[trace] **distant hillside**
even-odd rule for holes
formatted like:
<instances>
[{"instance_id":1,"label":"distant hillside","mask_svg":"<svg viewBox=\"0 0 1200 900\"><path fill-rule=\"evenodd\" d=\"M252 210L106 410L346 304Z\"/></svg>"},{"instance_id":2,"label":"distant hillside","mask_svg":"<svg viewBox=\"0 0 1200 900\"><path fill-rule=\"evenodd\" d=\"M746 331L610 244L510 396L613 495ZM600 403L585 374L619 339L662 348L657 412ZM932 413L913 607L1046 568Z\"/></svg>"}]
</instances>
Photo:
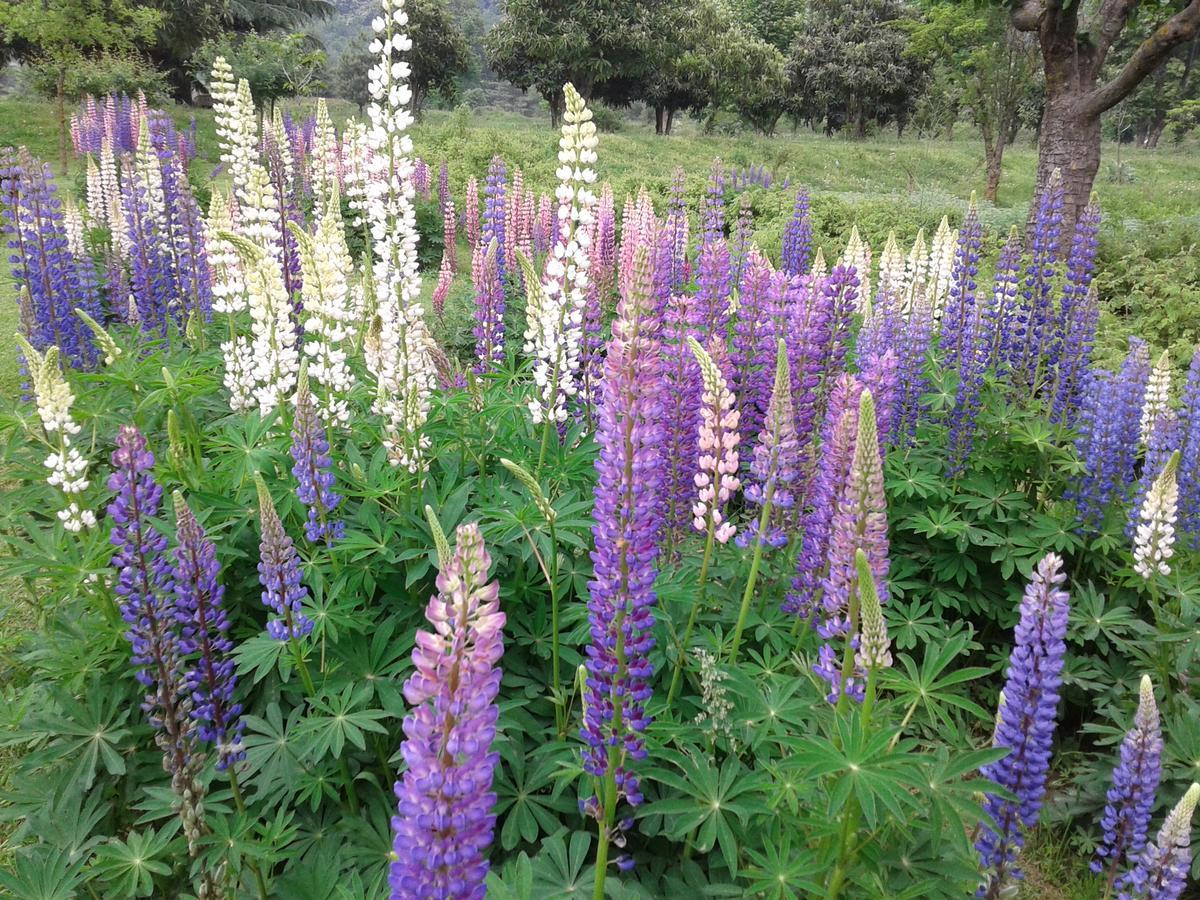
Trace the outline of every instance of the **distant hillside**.
<instances>
[{"instance_id":1,"label":"distant hillside","mask_svg":"<svg viewBox=\"0 0 1200 900\"><path fill-rule=\"evenodd\" d=\"M358 37L364 36L369 32L372 19L379 13L379 3L375 0L335 0L336 12L328 19L311 23L306 30L320 41L324 46L331 64L335 63L347 46ZM500 14L501 0L447 0L449 6L468 41L475 51L482 67L482 39Z\"/></svg>"}]
</instances>

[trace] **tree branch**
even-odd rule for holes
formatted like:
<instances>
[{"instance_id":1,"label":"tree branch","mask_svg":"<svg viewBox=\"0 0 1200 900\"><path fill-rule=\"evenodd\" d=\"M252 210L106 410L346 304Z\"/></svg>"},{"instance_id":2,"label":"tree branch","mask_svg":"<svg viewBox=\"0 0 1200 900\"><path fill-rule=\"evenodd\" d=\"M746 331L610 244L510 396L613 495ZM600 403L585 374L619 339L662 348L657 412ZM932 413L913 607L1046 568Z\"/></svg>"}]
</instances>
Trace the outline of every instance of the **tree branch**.
<instances>
[{"instance_id":1,"label":"tree branch","mask_svg":"<svg viewBox=\"0 0 1200 900\"><path fill-rule=\"evenodd\" d=\"M1127 96L1151 73L1156 69L1175 48L1190 40L1200 32L1200 0L1190 0L1187 6L1152 32L1137 48L1129 60L1117 75L1107 83L1090 92L1080 103L1079 111L1085 117L1098 115L1114 106Z\"/></svg>"},{"instance_id":2,"label":"tree branch","mask_svg":"<svg viewBox=\"0 0 1200 900\"><path fill-rule=\"evenodd\" d=\"M1107 52L1126 25L1130 14L1138 4L1139 0L1104 0L1098 14L1098 34L1095 42L1097 49L1097 67L1102 66Z\"/></svg>"},{"instance_id":3,"label":"tree branch","mask_svg":"<svg viewBox=\"0 0 1200 900\"><path fill-rule=\"evenodd\" d=\"M1026 32L1035 32L1039 30L1041 18L1046 11L1046 4L1039 0L1020 0L1020 2L1013 6L1010 16L1014 29Z\"/></svg>"}]
</instances>

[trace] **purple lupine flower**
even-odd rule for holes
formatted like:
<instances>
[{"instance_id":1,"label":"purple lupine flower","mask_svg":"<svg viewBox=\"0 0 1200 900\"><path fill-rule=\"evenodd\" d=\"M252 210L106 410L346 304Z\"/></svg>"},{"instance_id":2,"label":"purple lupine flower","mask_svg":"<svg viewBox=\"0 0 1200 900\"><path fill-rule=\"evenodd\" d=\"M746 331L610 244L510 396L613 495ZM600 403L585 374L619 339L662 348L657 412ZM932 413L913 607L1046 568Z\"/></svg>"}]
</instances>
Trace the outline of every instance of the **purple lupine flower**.
<instances>
[{"instance_id":1,"label":"purple lupine flower","mask_svg":"<svg viewBox=\"0 0 1200 900\"><path fill-rule=\"evenodd\" d=\"M748 195L743 194L739 199L738 210L733 233L730 243L730 253L732 272L732 283L736 285L740 283L747 256L752 246L754 226L753 212Z\"/></svg>"},{"instance_id":2,"label":"purple lupine flower","mask_svg":"<svg viewBox=\"0 0 1200 900\"><path fill-rule=\"evenodd\" d=\"M839 489L830 523L827 574L824 579L818 632L827 642L848 635L857 640L858 623L849 616L851 599L859 591L857 557L859 549L865 554L882 602L886 602L889 564L886 502L884 495L881 449L878 440L879 428L871 392L864 388L860 393L853 454L845 479ZM830 674L827 663L836 656L827 651L822 653L817 673L828 680L831 688L826 700L836 704L844 690L854 700L861 701L865 681L854 676L844 685L840 667ZM828 643L830 651L836 651L836 644Z\"/></svg>"},{"instance_id":3,"label":"purple lupine flower","mask_svg":"<svg viewBox=\"0 0 1200 900\"><path fill-rule=\"evenodd\" d=\"M1200 783L1193 783L1185 794L1168 815L1158 834L1155 844L1146 849L1126 881L1127 889L1121 892L1118 900L1178 900L1187 886L1188 874L1190 867L1191 820L1200 799Z\"/></svg>"},{"instance_id":4,"label":"purple lupine flower","mask_svg":"<svg viewBox=\"0 0 1200 900\"><path fill-rule=\"evenodd\" d=\"M1193 546L1200 545L1200 346L1193 354L1183 389L1180 416L1180 437L1179 442L1181 454L1178 471L1178 514L1180 531L1190 536Z\"/></svg>"},{"instance_id":5,"label":"purple lupine flower","mask_svg":"<svg viewBox=\"0 0 1200 900\"><path fill-rule=\"evenodd\" d=\"M701 247L697 267L697 290L694 300L689 307L689 323L696 331L697 340L706 345L713 336L725 339L730 319L730 298L732 287L731 262L729 248L724 240L716 239L706 243Z\"/></svg>"},{"instance_id":6,"label":"purple lupine flower","mask_svg":"<svg viewBox=\"0 0 1200 900\"><path fill-rule=\"evenodd\" d=\"M796 419L796 432L804 458L806 478L814 460L812 449L815 428L823 413L822 406L826 399L824 385L827 373L839 371L843 365L846 351L845 342L853 301L852 283L842 278L854 279L852 271L838 268L829 279L817 280L807 277L789 280L782 300L784 317L779 328L787 344L793 391L793 406ZM841 333L843 340L837 341L835 331Z\"/></svg>"},{"instance_id":7,"label":"purple lupine flower","mask_svg":"<svg viewBox=\"0 0 1200 900\"><path fill-rule=\"evenodd\" d=\"M232 643L227 634L231 624L222 604L224 589L219 580L220 567L214 544L207 536L180 493L173 494L176 517L178 543L172 575L177 616L180 624L179 650L182 655L195 657L184 664L183 686L191 694L192 713L200 740L211 742L218 751L218 769L222 770L246 757L240 741L245 724L239 719L243 707L233 699L236 684L235 661L231 655Z\"/></svg>"},{"instance_id":8,"label":"purple lupine flower","mask_svg":"<svg viewBox=\"0 0 1200 900\"><path fill-rule=\"evenodd\" d=\"M498 664L502 656L505 613L500 610L498 581L487 579L491 561L477 524L459 525L454 553L437 576L438 593L430 600L425 612L432 630L417 632L412 658L416 670L404 685L405 699L414 707L403 723L405 738L400 748L407 768L395 785L399 813L393 818L395 860L390 865L389 884L393 900L416 898L484 898L489 865L487 854L495 826L493 777L500 755L492 750L499 712L496 702L502 674Z\"/></svg>"},{"instance_id":9,"label":"purple lupine flower","mask_svg":"<svg viewBox=\"0 0 1200 900\"><path fill-rule=\"evenodd\" d=\"M180 296L176 293L169 249L161 239L161 224L150 211L148 186L136 167L127 166L122 193L122 202L129 252L130 289L137 312L138 322L144 331L165 336L170 323L178 321Z\"/></svg>"},{"instance_id":10,"label":"purple lupine flower","mask_svg":"<svg viewBox=\"0 0 1200 900\"><path fill-rule=\"evenodd\" d=\"M429 200L431 195L431 176L429 166L421 157L415 159L411 179L416 194L425 200Z\"/></svg>"},{"instance_id":11,"label":"purple lupine flower","mask_svg":"<svg viewBox=\"0 0 1200 900\"><path fill-rule=\"evenodd\" d=\"M438 185L438 195L439 205L444 208L448 202L452 200L449 184L449 177L448 162L444 159L441 163L439 168Z\"/></svg>"},{"instance_id":12,"label":"purple lupine flower","mask_svg":"<svg viewBox=\"0 0 1200 900\"><path fill-rule=\"evenodd\" d=\"M676 293L681 291L688 282L690 275L688 255L689 230L690 226L684 193L685 189L685 177L683 167L677 167L672 180L668 201L666 221L663 230L670 247L669 264L669 279L671 292Z\"/></svg>"},{"instance_id":13,"label":"purple lupine flower","mask_svg":"<svg viewBox=\"0 0 1200 900\"><path fill-rule=\"evenodd\" d=\"M615 290L617 249L616 238L616 222L613 193L610 185L606 183L602 190L596 212L595 236L593 242L593 261L590 273L591 279L603 283L608 292Z\"/></svg>"},{"instance_id":14,"label":"purple lupine flower","mask_svg":"<svg viewBox=\"0 0 1200 900\"><path fill-rule=\"evenodd\" d=\"M599 448L594 514L594 577L589 586L590 645L587 650L587 676L582 732L584 769L596 777L613 777L617 796L635 807L643 801L638 781L629 764L647 756L642 735L650 721L645 708L651 692L655 583L660 524L656 496L662 489L663 454L659 404L659 354L655 346L657 321L647 315L651 285L645 249L637 253L632 288L621 297L607 354L596 437ZM594 795L584 806L602 822L614 823L616 810L601 808L602 799Z\"/></svg>"},{"instance_id":15,"label":"purple lupine flower","mask_svg":"<svg viewBox=\"0 0 1200 900\"><path fill-rule=\"evenodd\" d=\"M1108 883L1122 889L1128 877L1117 880L1116 876L1121 866L1133 866L1145 848L1150 820L1161 775L1161 759L1164 745L1161 731L1159 712L1155 702L1152 684L1148 676L1142 675L1139 693L1139 703L1133 725L1126 734L1120 748L1118 764L1113 773L1113 782L1106 795L1106 805L1100 822L1104 838L1091 865L1092 872L1108 871Z\"/></svg>"},{"instance_id":16,"label":"purple lupine flower","mask_svg":"<svg viewBox=\"0 0 1200 900\"><path fill-rule=\"evenodd\" d=\"M505 296L500 271L501 255L498 244L494 239L485 242L481 239L475 246L472 261L472 279L474 290L476 324L474 331L476 342L476 363L473 371L481 375L493 370L504 362L505 354L504 344L505 338L504 324Z\"/></svg>"},{"instance_id":17,"label":"purple lupine flower","mask_svg":"<svg viewBox=\"0 0 1200 900\"><path fill-rule=\"evenodd\" d=\"M791 590L785 598L782 608L786 612L812 620L820 610L821 591L828 565L828 546L831 524L838 495L849 473L858 425L858 414L863 384L853 375L845 373L834 382L823 422L819 459L808 490L807 511L802 518L802 541Z\"/></svg>"},{"instance_id":18,"label":"purple lupine flower","mask_svg":"<svg viewBox=\"0 0 1200 900\"><path fill-rule=\"evenodd\" d=\"M1068 258L1054 340L1047 349L1048 369L1054 380L1052 422L1069 421L1078 397L1080 375L1087 369L1098 316L1098 308L1092 285L1100 222L1100 210L1094 196L1078 217Z\"/></svg>"},{"instance_id":19,"label":"purple lupine flower","mask_svg":"<svg viewBox=\"0 0 1200 900\"><path fill-rule=\"evenodd\" d=\"M204 830L202 800L204 787L197 778L202 761L195 748L195 721L190 717L190 698L181 690L180 641L171 568L167 556L167 539L153 527L150 520L158 515L163 491L153 478L154 457L141 433L132 425L121 426L112 458L113 471L107 486L115 495L107 510L113 524L110 541L117 548L111 563L118 573L115 592L120 599L120 611L129 628L125 635L131 646L131 658L139 682L147 689L141 707L156 730L156 743L163 752L163 766L172 776L172 789L180 799L178 810L191 851Z\"/></svg>"},{"instance_id":20,"label":"purple lupine flower","mask_svg":"<svg viewBox=\"0 0 1200 900\"><path fill-rule=\"evenodd\" d=\"M967 353L966 347L973 342L977 308L976 300L978 267L981 252L982 230L975 201L973 197L960 230L951 276L950 293L941 323L941 344L944 366L949 369L964 369L960 359Z\"/></svg>"},{"instance_id":21,"label":"purple lupine flower","mask_svg":"<svg viewBox=\"0 0 1200 900\"><path fill-rule=\"evenodd\" d=\"M933 330L933 311L929 303L921 302L913 305L907 316L901 318L896 346L898 353L897 367L898 383L897 412L892 439L898 443L911 441L914 437L921 413L921 399L929 392L930 384L928 366Z\"/></svg>"},{"instance_id":22,"label":"purple lupine flower","mask_svg":"<svg viewBox=\"0 0 1200 900\"><path fill-rule=\"evenodd\" d=\"M853 318L856 308L862 283L854 268L840 265L835 265L827 277L818 282L828 311L830 335L829 351L825 366L827 371L838 372L844 367Z\"/></svg>"},{"instance_id":23,"label":"purple lupine flower","mask_svg":"<svg viewBox=\"0 0 1200 900\"><path fill-rule=\"evenodd\" d=\"M1130 338L1130 349L1117 376L1103 370L1093 370L1087 378L1079 418L1076 451L1085 466L1085 472L1067 496L1075 501L1082 529L1097 534L1103 525L1109 503L1124 494L1133 479L1142 405L1150 370L1148 346L1140 339Z\"/></svg>"},{"instance_id":24,"label":"purple lupine flower","mask_svg":"<svg viewBox=\"0 0 1200 900\"><path fill-rule=\"evenodd\" d=\"M1021 276L1021 238L1015 225L1011 230L997 262L993 280L993 288L986 315L987 331L990 336L988 353L997 372L1003 373L1020 364L1026 327L1018 300Z\"/></svg>"},{"instance_id":25,"label":"purple lupine flower","mask_svg":"<svg viewBox=\"0 0 1200 900\"><path fill-rule=\"evenodd\" d=\"M333 490L335 484L327 430L321 419L308 386L307 376L302 371L296 393L290 453L294 462L292 473L296 480L296 495L307 510L306 537L312 543L324 542L328 547L345 536L345 521L332 518L343 497Z\"/></svg>"},{"instance_id":26,"label":"purple lupine flower","mask_svg":"<svg viewBox=\"0 0 1200 900\"><path fill-rule=\"evenodd\" d=\"M684 530L691 518L690 514L697 464L694 449L697 443L700 424L700 399L702 380L698 362L688 346L689 337L698 339L699 330L688 326L695 297L688 295L673 295L668 303L661 330L661 361L662 399L660 405L662 429L663 463L661 506L665 530L672 534Z\"/></svg>"},{"instance_id":27,"label":"purple lupine flower","mask_svg":"<svg viewBox=\"0 0 1200 900\"><path fill-rule=\"evenodd\" d=\"M725 177L720 158L714 160L706 190L702 212L701 246L723 239L725 226Z\"/></svg>"},{"instance_id":28,"label":"purple lupine flower","mask_svg":"<svg viewBox=\"0 0 1200 900\"><path fill-rule=\"evenodd\" d=\"M1130 505L1125 528L1125 535L1132 540L1140 522L1140 514L1146 498L1171 456L1180 446L1181 431L1179 418L1173 409L1168 409L1155 419L1148 440L1142 466L1142 472L1137 484L1134 500Z\"/></svg>"},{"instance_id":29,"label":"purple lupine flower","mask_svg":"<svg viewBox=\"0 0 1200 900\"><path fill-rule=\"evenodd\" d=\"M506 171L503 159L496 155L492 160L487 175L484 191L485 198L481 232L478 243L487 248L494 242L496 246L495 257L499 280L502 286L506 283L508 248L506 236L507 205L506 192Z\"/></svg>"},{"instance_id":30,"label":"purple lupine flower","mask_svg":"<svg viewBox=\"0 0 1200 900\"><path fill-rule=\"evenodd\" d=\"M862 320L855 343L855 356L860 362L869 357L882 355L885 351L896 346L902 318L896 300L895 291L882 289L877 292L874 301L864 302Z\"/></svg>"},{"instance_id":31,"label":"purple lupine flower","mask_svg":"<svg viewBox=\"0 0 1200 900\"><path fill-rule=\"evenodd\" d=\"M982 393L989 360L987 336L985 332L986 318L980 310L976 310L971 320L965 327L967 334L959 346L956 357L957 379L954 402L948 417L948 445L946 459L946 473L952 477L959 475L965 468L974 447L978 414L982 403Z\"/></svg>"},{"instance_id":32,"label":"purple lupine flower","mask_svg":"<svg viewBox=\"0 0 1200 900\"><path fill-rule=\"evenodd\" d=\"M300 559L291 538L285 531L266 486L261 478L256 478L258 491L261 537L260 542L259 581L263 588L262 602L280 618L269 618L266 628L268 635L275 640L289 640L309 635L315 623L302 612L302 603L308 596L307 588L303 585Z\"/></svg>"},{"instance_id":33,"label":"purple lupine flower","mask_svg":"<svg viewBox=\"0 0 1200 900\"><path fill-rule=\"evenodd\" d=\"M165 239L169 242L175 286L180 298L181 318L185 320L187 313L194 312L206 318L210 316L212 300L212 274L207 258L203 217L188 180L182 162L173 150L159 151L164 196L168 215L168 233Z\"/></svg>"},{"instance_id":34,"label":"purple lupine flower","mask_svg":"<svg viewBox=\"0 0 1200 900\"><path fill-rule=\"evenodd\" d=\"M473 175L468 178L465 189L464 214L465 230L469 246L473 250L479 245L481 222L479 210L479 202L478 181Z\"/></svg>"},{"instance_id":35,"label":"purple lupine flower","mask_svg":"<svg viewBox=\"0 0 1200 900\"><path fill-rule=\"evenodd\" d=\"M764 423L754 448L748 475L744 482L744 496L752 513L751 522L736 537L737 546L747 547L760 540L766 546L781 548L787 544L789 536L786 524L803 495L802 470L786 344L783 339L778 339L774 383ZM763 523L761 510L768 507L769 518Z\"/></svg>"},{"instance_id":36,"label":"purple lupine flower","mask_svg":"<svg viewBox=\"0 0 1200 900\"><path fill-rule=\"evenodd\" d=\"M809 212L810 204L808 193L804 187L797 193L792 217L784 228L783 237L781 267L783 271L792 276L807 274L811 258L812 228Z\"/></svg>"},{"instance_id":37,"label":"purple lupine flower","mask_svg":"<svg viewBox=\"0 0 1200 900\"><path fill-rule=\"evenodd\" d=\"M1009 749L1008 755L982 768L983 775L1016 795L1015 802L988 793L984 806L987 816L976 844L985 877L977 896L995 900L1001 896L1010 880L1021 877L1015 863L1018 852L1024 845L1024 833L1036 824L1042 804L1058 707L1068 618L1068 593L1060 588L1066 578L1061 557L1051 552L1040 561L1023 596L994 736L993 747Z\"/></svg>"},{"instance_id":38,"label":"purple lupine flower","mask_svg":"<svg viewBox=\"0 0 1200 900\"><path fill-rule=\"evenodd\" d=\"M899 392L899 377L897 357L893 349L888 349L881 353L873 353L865 357L860 364L860 380L872 396L878 433L877 437L880 447L887 447L893 435L898 412Z\"/></svg>"},{"instance_id":39,"label":"purple lupine flower","mask_svg":"<svg viewBox=\"0 0 1200 900\"><path fill-rule=\"evenodd\" d=\"M12 275L18 289L27 293L29 305L27 336L34 348L41 351L52 345L58 346L62 357L74 366L92 366L97 356L90 331L73 311L80 307L100 323L106 321L93 273L87 278L91 260L76 260L70 249L65 226L63 206L47 167L38 163L24 150L5 150L0 156L0 227L6 239Z\"/></svg>"},{"instance_id":40,"label":"purple lupine flower","mask_svg":"<svg viewBox=\"0 0 1200 900\"><path fill-rule=\"evenodd\" d=\"M297 298L302 287L299 252L296 237L288 223L303 227L304 219L295 194L293 176L274 129L265 129L263 134L264 152L267 168L279 215L277 255L281 263L284 285L290 297Z\"/></svg>"},{"instance_id":41,"label":"purple lupine flower","mask_svg":"<svg viewBox=\"0 0 1200 900\"><path fill-rule=\"evenodd\" d=\"M740 282L738 306L734 318L731 360L732 366L731 387L736 398L742 433L756 435L761 431L771 394L775 341L774 306L779 302L778 295L783 288L777 281L765 256L755 249L750 254Z\"/></svg>"},{"instance_id":42,"label":"purple lupine flower","mask_svg":"<svg viewBox=\"0 0 1200 900\"><path fill-rule=\"evenodd\" d=\"M1038 389L1046 371L1046 353L1058 338L1052 331L1052 294L1057 272L1057 261L1062 223L1062 213L1065 195L1063 180L1056 170L1048 180L1038 200L1031 240L1031 256L1022 286L1022 318L1025 324L1020 364L1014 367L1014 376L1018 382L1034 390Z\"/></svg>"}]
</instances>

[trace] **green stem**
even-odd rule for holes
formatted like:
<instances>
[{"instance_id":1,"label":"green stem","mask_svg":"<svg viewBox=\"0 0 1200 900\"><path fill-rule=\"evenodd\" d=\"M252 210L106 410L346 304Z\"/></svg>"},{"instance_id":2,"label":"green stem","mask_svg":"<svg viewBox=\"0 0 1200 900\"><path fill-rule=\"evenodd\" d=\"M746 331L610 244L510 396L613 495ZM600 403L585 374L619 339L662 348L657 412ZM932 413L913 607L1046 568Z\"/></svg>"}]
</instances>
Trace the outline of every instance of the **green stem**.
<instances>
[{"instance_id":1,"label":"green stem","mask_svg":"<svg viewBox=\"0 0 1200 900\"><path fill-rule=\"evenodd\" d=\"M351 812L357 814L359 810L359 802L355 785L346 757L343 756L339 758L339 764L343 781L347 792L347 796Z\"/></svg>"},{"instance_id":2,"label":"green stem","mask_svg":"<svg viewBox=\"0 0 1200 900\"><path fill-rule=\"evenodd\" d=\"M715 541L715 525L710 514L710 520L698 583L697 597L692 607L682 640L678 647L678 657L666 701L668 708L672 704L680 686L688 648L698 614L705 601L707 574Z\"/></svg>"},{"instance_id":3,"label":"green stem","mask_svg":"<svg viewBox=\"0 0 1200 900\"><path fill-rule=\"evenodd\" d=\"M615 769L618 764L616 747L610 747L608 753L608 771L603 780L604 790L604 810L602 819L598 823L598 844L596 856L593 900L603 900L605 893L605 883L607 874L610 837L614 816L616 801Z\"/></svg>"},{"instance_id":4,"label":"green stem","mask_svg":"<svg viewBox=\"0 0 1200 900\"><path fill-rule=\"evenodd\" d=\"M564 699L561 693L560 652L560 606L557 586L558 564L556 529L552 518L548 523L551 542L550 550L551 558L549 568L549 582L551 606L552 650L552 675L551 688L555 706L556 725L560 739L564 738L566 733L566 711Z\"/></svg>"},{"instance_id":5,"label":"green stem","mask_svg":"<svg viewBox=\"0 0 1200 900\"><path fill-rule=\"evenodd\" d=\"M316 694L314 683L298 640L295 636L290 613L286 617L290 635L289 641L296 665L308 698L315 698Z\"/></svg>"},{"instance_id":6,"label":"green stem","mask_svg":"<svg viewBox=\"0 0 1200 900\"><path fill-rule=\"evenodd\" d=\"M775 485L773 479L768 486L759 520L753 559L734 632L730 653L730 665L735 667L742 635L748 615L763 554L763 539L771 510Z\"/></svg>"},{"instance_id":7,"label":"green stem","mask_svg":"<svg viewBox=\"0 0 1200 900\"><path fill-rule=\"evenodd\" d=\"M228 771L230 787L237 811L242 815L246 815L246 807L240 789L236 774L235 768L231 765ZM254 876L260 900L265 900L268 896L265 882L260 869L253 859L247 857L247 864Z\"/></svg>"}]
</instances>

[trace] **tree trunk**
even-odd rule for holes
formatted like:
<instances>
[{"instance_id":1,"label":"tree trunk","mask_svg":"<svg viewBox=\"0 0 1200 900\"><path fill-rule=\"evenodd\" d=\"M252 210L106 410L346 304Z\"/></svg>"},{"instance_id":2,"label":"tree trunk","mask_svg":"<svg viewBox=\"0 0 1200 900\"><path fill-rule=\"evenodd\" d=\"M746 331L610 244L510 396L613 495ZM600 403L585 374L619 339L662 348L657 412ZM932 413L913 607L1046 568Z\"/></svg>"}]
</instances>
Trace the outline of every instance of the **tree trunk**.
<instances>
[{"instance_id":1,"label":"tree trunk","mask_svg":"<svg viewBox=\"0 0 1200 900\"><path fill-rule=\"evenodd\" d=\"M1060 252L1065 253L1069 247L1078 215L1088 203L1100 162L1101 146L1101 117L1082 114L1077 110L1084 91L1059 87L1053 92L1048 78L1046 101L1039 138L1037 175L1034 198L1030 205L1026 234L1031 236L1036 219L1037 200L1055 169L1061 172L1064 191L1063 226L1060 238Z\"/></svg>"},{"instance_id":2,"label":"tree trunk","mask_svg":"<svg viewBox=\"0 0 1200 900\"><path fill-rule=\"evenodd\" d=\"M1005 148L1002 134L1000 140L985 140L985 159L987 180L984 195L985 199L993 203L997 200L998 189L1002 174L1002 161Z\"/></svg>"},{"instance_id":3,"label":"tree trunk","mask_svg":"<svg viewBox=\"0 0 1200 900\"><path fill-rule=\"evenodd\" d=\"M59 128L59 138L60 164L64 175L69 164L68 143L68 126L65 97L65 85L66 73L65 69L60 69L56 82L57 115Z\"/></svg>"},{"instance_id":4,"label":"tree trunk","mask_svg":"<svg viewBox=\"0 0 1200 900\"><path fill-rule=\"evenodd\" d=\"M668 107L665 128L665 134L669 136L672 134L674 118L676 111L674 107Z\"/></svg>"},{"instance_id":5,"label":"tree trunk","mask_svg":"<svg viewBox=\"0 0 1200 900\"><path fill-rule=\"evenodd\" d=\"M655 134L661 136L665 134L665 122L666 114L665 107L661 104L655 104L654 108L655 118Z\"/></svg>"}]
</instances>

